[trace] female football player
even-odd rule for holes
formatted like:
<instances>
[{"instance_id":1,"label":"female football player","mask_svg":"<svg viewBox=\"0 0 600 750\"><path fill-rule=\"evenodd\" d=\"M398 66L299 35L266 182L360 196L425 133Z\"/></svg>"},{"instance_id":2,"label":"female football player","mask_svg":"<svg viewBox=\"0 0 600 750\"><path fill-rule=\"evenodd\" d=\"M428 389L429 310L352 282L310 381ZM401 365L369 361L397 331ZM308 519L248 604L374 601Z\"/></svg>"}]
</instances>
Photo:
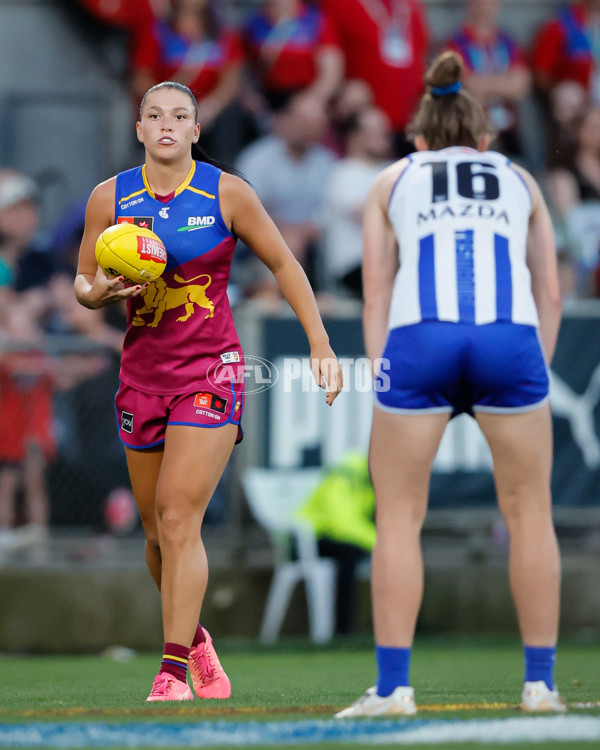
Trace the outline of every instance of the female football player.
<instances>
[{"instance_id":1,"label":"female football player","mask_svg":"<svg viewBox=\"0 0 600 750\"><path fill-rule=\"evenodd\" d=\"M146 536L146 562L161 592L165 646L163 659L148 701L192 699L186 680L188 660L194 689L199 697L228 698L230 683L220 666L208 633L197 623L209 573L201 535L203 515L236 442L240 442L243 405L243 359L226 292L235 239L240 238L268 266L303 327L310 343L313 372L320 387L327 388L326 402L331 405L342 387L341 370L330 346L308 280L250 186L241 179L191 155L200 134L197 103L190 89L176 82L162 82L148 90L141 103L136 135L145 148L145 163L99 184L90 195L75 287L76 298L86 307L98 308L127 299L128 325L124 344L116 406L120 437L125 446L131 481ZM95 240L104 229L121 221L143 224L160 236L168 252L167 268L156 284L125 286L123 277L108 278L95 263Z\"/></svg>"},{"instance_id":2,"label":"female football player","mask_svg":"<svg viewBox=\"0 0 600 750\"><path fill-rule=\"evenodd\" d=\"M371 361L384 360L375 370L375 404L369 456L377 509L377 539L372 562L372 589L378 683L338 717L417 712L409 678L410 654L424 584L420 534L426 511L432 462L450 416L463 412L472 413L486 437L492 453L498 502L510 534L510 580L525 651L525 681L521 706L526 710L565 710L553 681L559 610L560 558L552 520L550 485L552 446L548 369L555 348L561 313L555 248L551 221L538 185L528 173L489 149L488 123L479 105L461 87L462 59L450 51L436 58L425 77L426 89L411 127L418 152L384 170L368 197L364 221L364 327L367 351Z\"/></svg>"}]
</instances>

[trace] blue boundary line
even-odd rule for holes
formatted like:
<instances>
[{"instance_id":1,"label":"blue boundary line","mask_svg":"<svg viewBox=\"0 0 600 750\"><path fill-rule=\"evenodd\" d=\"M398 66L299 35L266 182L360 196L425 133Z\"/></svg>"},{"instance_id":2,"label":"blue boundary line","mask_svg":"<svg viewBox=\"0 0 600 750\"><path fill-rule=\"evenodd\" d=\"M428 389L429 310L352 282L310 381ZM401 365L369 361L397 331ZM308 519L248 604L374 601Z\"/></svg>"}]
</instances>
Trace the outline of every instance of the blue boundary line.
<instances>
[{"instance_id":1,"label":"blue boundary line","mask_svg":"<svg viewBox=\"0 0 600 750\"><path fill-rule=\"evenodd\" d=\"M304 720L293 722L244 722L226 721L173 724L144 722L120 724L90 722L80 723L56 723L0 724L0 748L108 748L120 746L135 747L173 747L200 748L208 745L217 746L242 747L257 745L286 746L300 743L341 742L378 744L388 742L402 744L426 742L489 741L490 736L508 744L534 741L571 739L575 741L600 740L600 716L569 715L565 716L525 717L491 720L407 720L402 718L375 720Z\"/></svg>"}]
</instances>

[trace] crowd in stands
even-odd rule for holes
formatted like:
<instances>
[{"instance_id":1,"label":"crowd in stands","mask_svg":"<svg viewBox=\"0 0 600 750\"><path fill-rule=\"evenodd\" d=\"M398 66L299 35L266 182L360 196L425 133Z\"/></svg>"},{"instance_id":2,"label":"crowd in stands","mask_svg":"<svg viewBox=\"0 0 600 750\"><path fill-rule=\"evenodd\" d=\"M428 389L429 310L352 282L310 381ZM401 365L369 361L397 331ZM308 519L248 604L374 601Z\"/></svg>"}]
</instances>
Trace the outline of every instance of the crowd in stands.
<instances>
[{"instance_id":1,"label":"crowd in stands","mask_svg":"<svg viewBox=\"0 0 600 750\"><path fill-rule=\"evenodd\" d=\"M502 0L469 0L447 39L428 23L427 4L419 0L260 0L246 4L195 0L79 0L96 22L125 31L129 54L128 84L134 109L148 86L168 78L187 84L198 96L206 151L236 166L253 185L318 290L340 296L360 297L360 207L376 174L386 163L409 153L414 147L404 134L423 87L423 74L429 60L444 47L458 51L466 62L466 86L485 106L496 136L493 147L532 170L543 184L555 220L566 297L598 296L600 165L598 126L600 107L600 0L554 3L528 43L521 44L499 24ZM271 283L242 251L235 279L244 296L278 296Z\"/></svg>"},{"instance_id":2,"label":"crowd in stands","mask_svg":"<svg viewBox=\"0 0 600 750\"><path fill-rule=\"evenodd\" d=\"M64 465L63 476L80 474L80 466L71 466L68 473L66 464L83 446L78 429L78 416L71 413L72 400L60 398L112 369L121 349L123 334L122 311L115 308L110 320L78 305L73 296L73 278L79 242L83 228L83 212L78 210L79 219L74 222L69 213L45 244L38 241L39 191L34 182L24 175L8 169L0 170L0 564L7 554L28 547L38 554L44 554L50 519L50 501L47 484L47 470L50 463L60 460Z\"/></svg>"},{"instance_id":3,"label":"crowd in stands","mask_svg":"<svg viewBox=\"0 0 600 750\"><path fill-rule=\"evenodd\" d=\"M502 0L469 0L447 40L428 23L427 4L418 0L265 0L237 5L236 24L231 24L230 2L211 0L78 0L83 11L100 28L118 30L128 53L127 89L131 96L132 126L141 97L148 87L167 78L189 85L198 98L202 127L201 142L209 153L232 164L251 182L323 300L361 300L362 210L367 193L380 169L414 149L404 133L423 88L423 75L430 59L444 47L459 51L467 68L466 87L484 104L496 136L493 147L536 173L547 195L558 238L561 279L565 299L583 296L600 297L600 0L581 0L548 7L548 16L524 46L499 25ZM0 419L5 423L6 410L19 407L13 391L36 408L31 421L12 417L16 427L0 439L0 530L14 523L13 499L19 485L25 494L26 519L42 530L47 524L47 503L39 478L59 439L50 432L52 393L73 387L81 380L102 371L104 360L73 355L47 361L42 340L47 333L83 336L118 354L124 319L117 311L91 312L77 305L71 290L85 204L71 206L43 243L38 242L38 188L27 176L5 169L0 171L0 343L6 353L0 360ZM234 264L231 284L238 297L280 300L271 276L240 246Z\"/></svg>"}]
</instances>

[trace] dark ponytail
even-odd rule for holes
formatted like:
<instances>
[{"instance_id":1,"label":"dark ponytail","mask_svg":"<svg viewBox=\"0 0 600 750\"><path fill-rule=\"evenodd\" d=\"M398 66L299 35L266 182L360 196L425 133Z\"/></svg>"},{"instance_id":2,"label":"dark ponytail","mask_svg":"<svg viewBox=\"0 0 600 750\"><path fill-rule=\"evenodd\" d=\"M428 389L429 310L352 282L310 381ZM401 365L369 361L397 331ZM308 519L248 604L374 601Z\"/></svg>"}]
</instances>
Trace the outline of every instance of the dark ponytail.
<instances>
[{"instance_id":1,"label":"dark ponytail","mask_svg":"<svg viewBox=\"0 0 600 750\"><path fill-rule=\"evenodd\" d=\"M246 179L239 171L225 163L211 157L198 143L194 143L191 148L192 156L194 160L207 163L227 173L240 177L242 179Z\"/></svg>"},{"instance_id":2,"label":"dark ponytail","mask_svg":"<svg viewBox=\"0 0 600 750\"><path fill-rule=\"evenodd\" d=\"M462 86L464 64L460 55L452 51L447 51L438 56L433 62L424 77L426 92L422 97L417 111L407 129L408 135L413 138L419 135L424 138L430 150L436 150L452 146L464 146L477 148L482 137L492 132L488 119L482 107Z\"/></svg>"}]
</instances>

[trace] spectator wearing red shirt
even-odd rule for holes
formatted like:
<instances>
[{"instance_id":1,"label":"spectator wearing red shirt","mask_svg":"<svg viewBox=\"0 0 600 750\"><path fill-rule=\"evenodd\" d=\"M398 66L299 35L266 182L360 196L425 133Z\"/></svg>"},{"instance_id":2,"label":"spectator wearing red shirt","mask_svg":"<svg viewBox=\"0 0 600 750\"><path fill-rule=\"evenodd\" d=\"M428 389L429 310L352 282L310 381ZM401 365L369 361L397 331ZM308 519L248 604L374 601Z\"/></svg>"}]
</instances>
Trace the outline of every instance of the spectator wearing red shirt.
<instances>
[{"instance_id":1,"label":"spectator wearing red shirt","mask_svg":"<svg viewBox=\"0 0 600 750\"><path fill-rule=\"evenodd\" d=\"M592 97L600 104L600 0L584 0L566 5L559 10L558 15L543 26L534 44L533 65L537 84L541 91L547 94L559 83L565 81L575 81L585 88Z\"/></svg>"},{"instance_id":2,"label":"spectator wearing red shirt","mask_svg":"<svg viewBox=\"0 0 600 750\"><path fill-rule=\"evenodd\" d=\"M542 27L535 41L533 52L533 64L536 86L545 110L547 134L547 164L552 168L568 167L577 143L577 123L591 101L600 104L600 0L581 0L562 6L556 16Z\"/></svg>"},{"instance_id":3,"label":"spectator wearing red shirt","mask_svg":"<svg viewBox=\"0 0 600 750\"><path fill-rule=\"evenodd\" d=\"M205 128L211 125L219 115L235 98L239 89L242 52L236 36L223 28L219 22L214 3L209 0L173 0L171 13L167 19L157 21L137 34L134 42L132 85L134 95L140 101L144 92L153 85L164 80L174 80L188 86L198 98L200 121Z\"/></svg>"},{"instance_id":4,"label":"spectator wearing red shirt","mask_svg":"<svg viewBox=\"0 0 600 750\"><path fill-rule=\"evenodd\" d=\"M460 53L465 65L465 85L484 106L492 123L498 131L500 150L513 155L520 155L524 152L521 146L517 119L518 115L517 104L531 92L531 74L522 51L510 35L498 27L497 22L501 4L500 0L469 0L465 23L447 44L447 48Z\"/></svg>"},{"instance_id":5,"label":"spectator wearing red shirt","mask_svg":"<svg viewBox=\"0 0 600 750\"><path fill-rule=\"evenodd\" d=\"M396 152L399 157L413 150L402 136L422 93L428 37L428 31L424 11L419 0L323 0L322 4L332 21L344 52L347 78L358 78L366 81L373 89L376 105L387 113L396 135Z\"/></svg>"},{"instance_id":6,"label":"spectator wearing red shirt","mask_svg":"<svg viewBox=\"0 0 600 750\"><path fill-rule=\"evenodd\" d=\"M274 110L282 108L294 94L304 90L316 97L324 104L329 100L338 88L343 78L343 56L338 44L334 30L325 13L315 5L308 5L300 0L264 0L261 9L249 18L243 28L242 38L245 55L256 81L270 108Z\"/></svg>"}]
</instances>

